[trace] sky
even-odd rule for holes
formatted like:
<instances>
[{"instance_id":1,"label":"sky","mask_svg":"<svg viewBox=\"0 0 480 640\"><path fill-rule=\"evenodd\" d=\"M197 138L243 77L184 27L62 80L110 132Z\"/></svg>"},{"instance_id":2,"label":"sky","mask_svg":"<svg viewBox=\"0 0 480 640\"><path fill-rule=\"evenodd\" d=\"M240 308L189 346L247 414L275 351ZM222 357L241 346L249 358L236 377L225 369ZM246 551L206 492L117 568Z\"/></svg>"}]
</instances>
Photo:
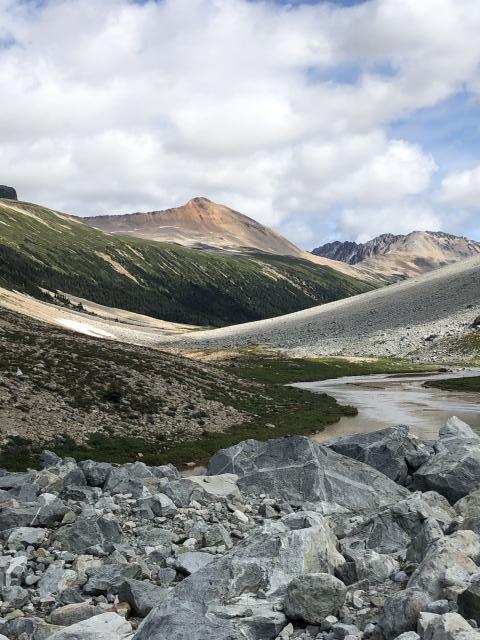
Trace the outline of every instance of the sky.
<instances>
[{"instance_id":1,"label":"sky","mask_svg":"<svg viewBox=\"0 0 480 640\"><path fill-rule=\"evenodd\" d=\"M364 241L381 233L407 233L416 229L442 230L480 239L480 1L476 0L290 0L0 0L0 183L17 187L19 198L82 216L155 210L177 206L198 195L225 204L275 228L306 249L334 239Z\"/></svg>"}]
</instances>

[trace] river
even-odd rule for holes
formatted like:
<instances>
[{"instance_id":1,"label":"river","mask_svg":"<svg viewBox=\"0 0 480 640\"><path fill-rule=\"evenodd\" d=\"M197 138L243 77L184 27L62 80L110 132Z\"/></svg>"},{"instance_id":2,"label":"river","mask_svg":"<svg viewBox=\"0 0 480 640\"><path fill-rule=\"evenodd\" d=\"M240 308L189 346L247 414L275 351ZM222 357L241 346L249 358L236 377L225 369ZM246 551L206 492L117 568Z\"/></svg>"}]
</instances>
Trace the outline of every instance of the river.
<instances>
[{"instance_id":1,"label":"river","mask_svg":"<svg viewBox=\"0 0 480 640\"><path fill-rule=\"evenodd\" d=\"M291 386L331 395L340 403L355 406L358 410L357 416L343 418L338 422L325 428L322 432L313 436L314 441L322 442L353 433L373 431L394 425L405 424L410 426L412 432L423 439L434 439L438 433L438 429L454 414L480 432L480 393L446 391L423 386L424 382L431 379L440 380L458 377L480 376L480 368L448 372L449 373L394 376L387 374L347 377L317 382L296 383Z\"/></svg>"}]
</instances>

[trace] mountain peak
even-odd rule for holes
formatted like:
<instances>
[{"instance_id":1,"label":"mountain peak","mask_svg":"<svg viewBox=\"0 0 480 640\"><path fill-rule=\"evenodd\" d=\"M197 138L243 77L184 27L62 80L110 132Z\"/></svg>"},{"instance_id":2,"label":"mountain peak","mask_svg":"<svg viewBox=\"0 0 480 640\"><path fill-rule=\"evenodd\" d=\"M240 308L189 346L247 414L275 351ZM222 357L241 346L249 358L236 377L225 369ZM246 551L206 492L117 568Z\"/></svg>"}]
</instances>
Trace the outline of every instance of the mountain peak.
<instances>
[{"instance_id":1,"label":"mountain peak","mask_svg":"<svg viewBox=\"0 0 480 640\"><path fill-rule=\"evenodd\" d=\"M337 241L323 245L313 250L312 254L345 262L352 265L360 263L378 273L396 278L407 277L430 271L445 265L452 263L480 254L480 243L464 237L457 236L441 231L423 231L415 230L406 235L382 234L364 243L358 243L349 241L343 242Z\"/></svg>"},{"instance_id":2,"label":"mountain peak","mask_svg":"<svg viewBox=\"0 0 480 640\"><path fill-rule=\"evenodd\" d=\"M191 199L187 202L187 205L196 205L198 206L216 204L212 202L212 201L205 197L201 196L198 196Z\"/></svg>"},{"instance_id":3,"label":"mountain peak","mask_svg":"<svg viewBox=\"0 0 480 640\"><path fill-rule=\"evenodd\" d=\"M160 211L120 215L114 215L82 218L82 221L98 229L110 233L135 236L147 239L179 244L190 247L215 249L230 252L246 252L257 251L267 253L305 257L305 253L274 230L262 225L251 218L224 205L216 203L203 196L196 196L181 206Z\"/></svg>"}]
</instances>

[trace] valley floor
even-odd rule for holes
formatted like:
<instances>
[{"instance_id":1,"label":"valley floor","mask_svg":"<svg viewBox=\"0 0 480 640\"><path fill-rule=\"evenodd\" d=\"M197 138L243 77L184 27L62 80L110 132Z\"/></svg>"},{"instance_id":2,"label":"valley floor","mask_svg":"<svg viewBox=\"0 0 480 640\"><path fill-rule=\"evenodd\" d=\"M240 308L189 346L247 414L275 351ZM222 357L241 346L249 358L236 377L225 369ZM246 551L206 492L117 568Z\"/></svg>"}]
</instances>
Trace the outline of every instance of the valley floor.
<instances>
[{"instance_id":1,"label":"valley floor","mask_svg":"<svg viewBox=\"0 0 480 640\"><path fill-rule=\"evenodd\" d=\"M205 462L217 449L248 438L265 439L291 434L308 434L317 432L356 410L338 404L332 397L282 386L290 382L322 379L371 373L422 370L429 367L414 367L408 362L389 360L359 359L352 361L340 358L295 359L255 350L230 351L222 353L196 352L193 359L149 348L129 345L70 332L3 310L0 314L0 419L3 451L0 457L0 467L21 468L34 464L38 452L44 447L81 459L89 458L119 462L142 460L156 465L169 461L181 465Z\"/></svg>"}]
</instances>

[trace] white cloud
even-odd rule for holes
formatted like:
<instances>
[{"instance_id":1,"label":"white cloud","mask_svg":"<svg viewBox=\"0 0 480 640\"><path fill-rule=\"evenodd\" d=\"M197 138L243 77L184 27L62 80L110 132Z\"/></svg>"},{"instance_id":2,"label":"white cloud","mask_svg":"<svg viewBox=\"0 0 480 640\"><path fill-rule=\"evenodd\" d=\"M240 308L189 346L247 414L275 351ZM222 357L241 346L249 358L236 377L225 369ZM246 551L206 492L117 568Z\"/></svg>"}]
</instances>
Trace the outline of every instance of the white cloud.
<instances>
[{"instance_id":1,"label":"white cloud","mask_svg":"<svg viewBox=\"0 0 480 640\"><path fill-rule=\"evenodd\" d=\"M464 207L478 209L480 208L480 166L462 171L449 174L442 180L439 198L441 202L459 207Z\"/></svg>"},{"instance_id":2,"label":"white cloud","mask_svg":"<svg viewBox=\"0 0 480 640\"><path fill-rule=\"evenodd\" d=\"M286 9L274 3L239 0L166 0L135 5L127 0L48 0L39 6L37 2L0 0L0 41L10 45L0 49L0 182L16 186L21 197L82 215L159 208L175 205L200 194L230 205L266 223L291 231L306 247L322 242L321 234L367 234L452 222L429 205L431 181L438 169L432 156L412 141L389 139L388 126L393 120L444 99L463 86L474 91L480 83L480 5L474 0L371 0L357 7L342 8L329 3ZM361 72L356 83L337 82L335 69L343 65Z\"/></svg>"},{"instance_id":3,"label":"white cloud","mask_svg":"<svg viewBox=\"0 0 480 640\"><path fill-rule=\"evenodd\" d=\"M425 206L409 204L371 209L344 210L340 215L339 226L340 233L359 242L364 242L382 233L406 234L414 230L428 230L433 231L442 229L444 222L442 215Z\"/></svg>"}]
</instances>

